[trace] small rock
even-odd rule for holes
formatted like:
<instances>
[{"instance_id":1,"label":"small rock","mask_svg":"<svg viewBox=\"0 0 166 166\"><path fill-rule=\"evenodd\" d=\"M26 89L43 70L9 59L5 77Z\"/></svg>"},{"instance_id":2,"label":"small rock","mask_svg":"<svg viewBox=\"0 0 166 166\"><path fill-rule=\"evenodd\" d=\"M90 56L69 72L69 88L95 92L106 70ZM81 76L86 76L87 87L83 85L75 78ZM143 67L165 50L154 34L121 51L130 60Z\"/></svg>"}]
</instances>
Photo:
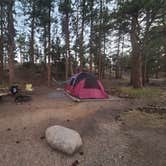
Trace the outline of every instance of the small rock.
<instances>
[{"instance_id":1,"label":"small rock","mask_svg":"<svg viewBox=\"0 0 166 166\"><path fill-rule=\"evenodd\" d=\"M80 155L84 155L84 153L83 152L79 152Z\"/></svg>"},{"instance_id":2,"label":"small rock","mask_svg":"<svg viewBox=\"0 0 166 166\"><path fill-rule=\"evenodd\" d=\"M133 109L131 108L129 109L127 110L129 111L133 111Z\"/></svg>"},{"instance_id":3,"label":"small rock","mask_svg":"<svg viewBox=\"0 0 166 166\"><path fill-rule=\"evenodd\" d=\"M62 88L58 88L55 90L59 91L64 90Z\"/></svg>"},{"instance_id":4,"label":"small rock","mask_svg":"<svg viewBox=\"0 0 166 166\"><path fill-rule=\"evenodd\" d=\"M76 131L65 127L59 126L54 126L47 128L47 129L45 133L46 139L48 143L52 148L63 152L67 154L72 154L79 149L82 145L82 140L80 136Z\"/></svg>"},{"instance_id":5,"label":"small rock","mask_svg":"<svg viewBox=\"0 0 166 166\"><path fill-rule=\"evenodd\" d=\"M40 138L41 140L45 139L45 136L41 136Z\"/></svg>"},{"instance_id":6,"label":"small rock","mask_svg":"<svg viewBox=\"0 0 166 166\"><path fill-rule=\"evenodd\" d=\"M77 161L76 159L72 164L72 166L77 166L79 163L78 159Z\"/></svg>"},{"instance_id":7,"label":"small rock","mask_svg":"<svg viewBox=\"0 0 166 166\"><path fill-rule=\"evenodd\" d=\"M11 128L8 128L7 131L11 131Z\"/></svg>"},{"instance_id":8,"label":"small rock","mask_svg":"<svg viewBox=\"0 0 166 166\"><path fill-rule=\"evenodd\" d=\"M119 157L122 159L125 157L123 155Z\"/></svg>"},{"instance_id":9,"label":"small rock","mask_svg":"<svg viewBox=\"0 0 166 166\"><path fill-rule=\"evenodd\" d=\"M115 120L118 121L122 121L120 117L120 115L116 115L118 116L115 116Z\"/></svg>"},{"instance_id":10,"label":"small rock","mask_svg":"<svg viewBox=\"0 0 166 166\"><path fill-rule=\"evenodd\" d=\"M17 144L21 143L19 142L21 141L16 141Z\"/></svg>"}]
</instances>

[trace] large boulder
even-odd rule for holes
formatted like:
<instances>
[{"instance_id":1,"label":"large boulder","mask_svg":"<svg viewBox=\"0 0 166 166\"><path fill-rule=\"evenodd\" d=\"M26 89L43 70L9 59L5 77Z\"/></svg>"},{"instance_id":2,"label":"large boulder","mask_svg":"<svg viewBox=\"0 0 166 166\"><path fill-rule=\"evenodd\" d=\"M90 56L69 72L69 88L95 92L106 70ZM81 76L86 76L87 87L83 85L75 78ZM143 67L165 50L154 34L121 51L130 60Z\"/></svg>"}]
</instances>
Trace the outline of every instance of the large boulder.
<instances>
[{"instance_id":1,"label":"large boulder","mask_svg":"<svg viewBox=\"0 0 166 166\"><path fill-rule=\"evenodd\" d=\"M52 148L63 152L71 155L72 154L79 149L82 145L82 140L79 134L75 131L71 129L64 127L56 125L57 126L53 126L46 129L45 136L46 134L46 139L48 143Z\"/></svg>"}]
</instances>

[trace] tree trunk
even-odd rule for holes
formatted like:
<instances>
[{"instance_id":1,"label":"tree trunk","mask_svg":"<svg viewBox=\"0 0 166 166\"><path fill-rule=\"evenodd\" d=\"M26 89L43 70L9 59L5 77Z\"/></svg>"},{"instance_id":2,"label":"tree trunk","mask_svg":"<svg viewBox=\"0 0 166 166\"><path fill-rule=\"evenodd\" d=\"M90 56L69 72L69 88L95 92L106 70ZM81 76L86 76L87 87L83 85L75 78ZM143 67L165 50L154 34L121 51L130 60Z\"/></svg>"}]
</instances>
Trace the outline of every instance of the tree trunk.
<instances>
[{"instance_id":1,"label":"tree trunk","mask_svg":"<svg viewBox=\"0 0 166 166\"><path fill-rule=\"evenodd\" d=\"M105 70L107 66L106 63L105 59L106 57L106 39L105 32L103 32L103 47L104 51L103 49L104 53L103 51L104 55L102 63L102 76L100 77L105 78Z\"/></svg>"},{"instance_id":2,"label":"tree trunk","mask_svg":"<svg viewBox=\"0 0 166 166\"><path fill-rule=\"evenodd\" d=\"M48 87L50 87L51 83L51 62L50 64L51 56L51 5L50 3L49 10L49 15L47 16L49 16L48 20L49 18L48 25L48 62L47 69L48 83Z\"/></svg>"},{"instance_id":3,"label":"tree trunk","mask_svg":"<svg viewBox=\"0 0 166 166\"><path fill-rule=\"evenodd\" d=\"M65 66L65 76L66 80L68 80L69 70L69 66L68 53L66 51L66 56L65 61L66 59Z\"/></svg>"},{"instance_id":4,"label":"tree trunk","mask_svg":"<svg viewBox=\"0 0 166 166\"><path fill-rule=\"evenodd\" d=\"M149 83L149 73L147 69L146 72L146 82Z\"/></svg>"},{"instance_id":5,"label":"tree trunk","mask_svg":"<svg viewBox=\"0 0 166 166\"><path fill-rule=\"evenodd\" d=\"M80 41L80 68L81 72L83 69L83 65L84 55L83 56L84 52L83 49L83 45L84 35L83 37L84 29L85 15L85 0L83 0L82 4L83 2L82 7L82 19L81 26Z\"/></svg>"},{"instance_id":6,"label":"tree trunk","mask_svg":"<svg viewBox=\"0 0 166 166\"><path fill-rule=\"evenodd\" d=\"M78 55L78 51L79 41L78 43L79 39L79 31L78 33L79 27L79 8L77 5L77 11L76 22L76 26L75 24L76 28L76 36L75 47L76 45L75 54L75 61L74 59L75 63L75 66L73 67L78 67L78 62L77 61Z\"/></svg>"},{"instance_id":7,"label":"tree trunk","mask_svg":"<svg viewBox=\"0 0 166 166\"><path fill-rule=\"evenodd\" d=\"M82 29L81 27L80 41L80 69L82 72L83 68L83 28L84 24L82 20L82 27L81 25Z\"/></svg>"},{"instance_id":8,"label":"tree trunk","mask_svg":"<svg viewBox=\"0 0 166 166\"><path fill-rule=\"evenodd\" d=\"M69 58L69 66L70 76L73 75L73 66L72 59L70 51L70 40L69 43L69 54L68 52Z\"/></svg>"},{"instance_id":9,"label":"tree trunk","mask_svg":"<svg viewBox=\"0 0 166 166\"><path fill-rule=\"evenodd\" d=\"M100 16L99 31L99 54L98 69L98 76L101 81L102 78L102 53L101 49L102 45L102 38L101 40L102 36L102 0L100 0Z\"/></svg>"},{"instance_id":10,"label":"tree trunk","mask_svg":"<svg viewBox=\"0 0 166 166\"><path fill-rule=\"evenodd\" d=\"M141 55L140 57L139 52L135 53L137 52L133 52L132 59L132 70L131 75L132 73L131 79L131 83L134 88L142 88L143 84L142 83L142 64ZM136 55L133 54L138 54Z\"/></svg>"},{"instance_id":11,"label":"tree trunk","mask_svg":"<svg viewBox=\"0 0 166 166\"><path fill-rule=\"evenodd\" d=\"M131 80L132 86L135 88L142 88L143 84L142 86L142 58L140 46L138 41L137 28L137 24L138 20L137 16L133 16L132 19L131 31L130 33L132 48L132 65Z\"/></svg>"},{"instance_id":12,"label":"tree trunk","mask_svg":"<svg viewBox=\"0 0 166 166\"><path fill-rule=\"evenodd\" d=\"M122 63L120 63L120 79L122 79L122 75L123 75L124 68ZM121 57L123 57L124 53L124 34L122 37L122 46Z\"/></svg>"},{"instance_id":13,"label":"tree trunk","mask_svg":"<svg viewBox=\"0 0 166 166\"><path fill-rule=\"evenodd\" d=\"M0 39L0 82L3 78L3 37L1 34Z\"/></svg>"},{"instance_id":14,"label":"tree trunk","mask_svg":"<svg viewBox=\"0 0 166 166\"><path fill-rule=\"evenodd\" d=\"M47 48L46 50L47 45L47 41L46 32L46 26L44 26L44 41L43 45L44 49L44 63L46 67L47 61L47 50L46 52Z\"/></svg>"},{"instance_id":15,"label":"tree trunk","mask_svg":"<svg viewBox=\"0 0 166 166\"><path fill-rule=\"evenodd\" d=\"M70 41L69 26L69 14L70 13L66 12L66 24L65 28L66 26L65 31L66 31L65 34L66 50L66 62L65 67L66 65L65 75L67 81L69 74L69 65L70 57L69 59L70 55Z\"/></svg>"},{"instance_id":16,"label":"tree trunk","mask_svg":"<svg viewBox=\"0 0 166 166\"><path fill-rule=\"evenodd\" d=\"M93 7L94 3L93 0L91 0L91 2L90 6L91 4L90 9L91 13L90 20L91 21L90 24L90 72L92 72L93 68L92 70L93 57L92 53L93 55Z\"/></svg>"},{"instance_id":17,"label":"tree trunk","mask_svg":"<svg viewBox=\"0 0 166 166\"><path fill-rule=\"evenodd\" d=\"M118 47L117 51L116 64L115 77L117 79L121 78L120 77L120 56L119 58L120 50L120 46L121 36L120 31L119 29L118 36Z\"/></svg>"},{"instance_id":18,"label":"tree trunk","mask_svg":"<svg viewBox=\"0 0 166 166\"><path fill-rule=\"evenodd\" d=\"M109 74L109 79L113 78L112 77L112 67L110 65Z\"/></svg>"},{"instance_id":19,"label":"tree trunk","mask_svg":"<svg viewBox=\"0 0 166 166\"><path fill-rule=\"evenodd\" d=\"M158 79L159 77L159 73L158 68L155 73L155 78Z\"/></svg>"},{"instance_id":20,"label":"tree trunk","mask_svg":"<svg viewBox=\"0 0 166 166\"><path fill-rule=\"evenodd\" d=\"M149 33L150 27L152 23L152 19L153 20L150 16L150 12L149 10L146 14L145 21L146 21L145 26L145 31L143 40L142 45L142 82L143 86L147 83L149 82L149 78L146 77L148 77L147 68L147 59L146 52L147 52L146 48L148 44L149 40Z\"/></svg>"},{"instance_id":21,"label":"tree trunk","mask_svg":"<svg viewBox=\"0 0 166 166\"><path fill-rule=\"evenodd\" d=\"M9 68L9 81L11 85L14 81L14 55L15 57L14 52L14 33L15 35L14 28L14 24L13 13L13 9L14 1L10 1L10 3L8 3L8 54L9 62L8 60Z\"/></svg>"},{"instance_id":22,"label":"tree trunk","mask_svg":"<svg viewBox=\"0 0 166 166\"><path fill-rule=\"evenodd\" d=\"M2 19L3 15L3 10L1 5L0 7L0 11L1 15L0 20L0 33L1 31L0 38L0 82L3 78L3 17Z\"/></svg>"},{"instance_id":23,"label":"tree trunk","mask_svg":"<svg viewBox=\"0 0 166 166\"><path fill-rule=\"evenodd\" d=\"M35 19L34 15L35 11L35 4L33 1L32 4L33 2L32 7L32 11L33 9L32 14L31 27L31 31L30 46L30 63L33 64L34 64L34 36L35 30L34 32L35 28Z\"/></svg>"},{"instance_id":24,"label":"tree trunk","mask_svg":"<svg viewBox=\"0 0 166 166\"><path fill-rule=\"evenodd\" d=\"M142 64L142 83L144 87L147 82L146 75L147 77L147 69L145 59L144 62Z\"/></svg>"}]
</instances>

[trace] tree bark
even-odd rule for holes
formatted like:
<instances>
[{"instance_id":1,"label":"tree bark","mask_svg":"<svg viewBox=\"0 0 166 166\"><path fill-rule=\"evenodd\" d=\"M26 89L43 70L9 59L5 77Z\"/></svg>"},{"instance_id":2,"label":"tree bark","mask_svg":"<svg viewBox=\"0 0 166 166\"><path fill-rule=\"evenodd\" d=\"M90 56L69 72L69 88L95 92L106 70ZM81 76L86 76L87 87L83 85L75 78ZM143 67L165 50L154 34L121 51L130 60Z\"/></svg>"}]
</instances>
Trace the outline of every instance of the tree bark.
<instances>
[{"instance_id":1,"label":"tree bark","mask_svg":"<svg viewBox=\"0 0 166 166\"><path fill-rule=\"evenodd\" d=\"M147 82L146 75L147 77L147 71L146 67L147 69L146 65L145 58L142 64L142 83L144 87Z\"/></svg>"},{"instance_id":2,"label":"tree bark","mask_svg":"<svg viewBox=\"0 0 166 166\"><path fill-rule=\"evenodd\" d=\"M0 9L0 15L1 13L0 20L0 33L1 31L0 36L0 80L4 79L3 78L3 55L4 57L3 52L3 30L4 32L3 27L3 8L1 4Z\"/></svg>"},{"instance_id":3,"label":"tree bark","mask_svg":"<svg viewBox=\"0 0 166 166\"><path fill-rule=\"evenodd\" d=\"M65 67L66 65L65 76L67 81L69 74L69 65L70 57L69 59L70 55L70 41L69 26L69 14L70 13L66 12L66 16L64 17L66 17L65 24L66 24L65 28L66 26L65 31L66 31L65 34L66 50L66 62Z\"/></svg>"},{"instance_id":4,"label":"tree bark","mask_svg":"<svg viewBox=\"0 0 166 166\"><path fill-rule=\"evenodd\" d=\"M135 88L142 88L143 84L142 86L142 58L140 46L138 39L137 28L138 19L137 16L134 15L132 18L131 30L130 34L132 47L132 63L131 80L132 86Z\"/></svg>"},{"instance_id":5,"label":"tree bark","mask_svg":"<svg viewBox=\"0 0 166 166\"><path fill-rule=\"evenodd\" d=\"M0 80L4 79L3 78L3 17L2 19L3 15L3 8L1 4L0 9L1 16L0 19L0 33L1 31L0 38Z\"/></svg>"},{"instance_id":6,"label":"tree bark","mask_svg":"<svg viewBox=\"0 0 166 166\"><path fill-rule=\"evenodd\" d=\"M46 67L47 61L47 50L46 52L47 48L46 50L47 45L47 41L46 32L46 26L44 26L44 37L43 35L44 39L43 45L44 49L44 63Z\"/></svg>"},{"instance_id":7,"label":"tree bark","mask_svg":"<svg viewBox=\"0 0 166 166\"><path fill-rule=\"evenodd\" d=\"M77 61L79 51L78 53L78 51L79 41L78 43L79 39L79 31L78 33L79 29L79 5L77 5L77 11L76 22L76 26L75 24L76 28L76 36L75 47L76 45L75 54L75 61L74 59L75 63L75 67L78 67L78 62Z\"/></svg>"},{"instance_id":8,"label":"tree bark","mask_svg":"<svg viewBox=\"0 0 166 166\"><path fill-rule=\"evenodd\" d=\"M100 0L100 16L99 31L99 54L98 69L98 76L101 81L102 78L102 53L101 49L102 45L102 38L101 40L102 36L102 0Z\"/></svg>"},{"instance_id":9,"label":"tree bark","mask_svg":"<svg viewBox=\"0 0 166 166\"><path fill-rule=\"evenodd\" d=\"M1 33L0 40L0 82L3 78L3 37Z\"/></svg>"},{"instance_id":10,"label":"tree bark","mask_svg":"<svg viewBox=\"0 0 166 166\"><path fill-rule=\"evenodd\" d=\"M105 57L106 59L106 39L105 32L103 32L103 53L104 57L102 59L102 70L101 68L102 72L101 77L104 78L105 78L105 72L106 66L107 68Z\"/></svg>"},{"instance_id":11,"label":"tree bark","mask_svg":"<svg viewBox=\"0 0 166 166\"><path fill-rule=\"evenodd\" d=\"M83 68L83 63L84 57L83 53L84 53L83 49L83 45L84 35L83 37L84 29L85 15L85 0L83 0L82 5L82 19L81 26L80 41L80 69L82 72Z\"/></svg>"},{"instance_id":12,"label":"tree bark","mask_svg":"<svg viewBox=\"0 0 166 166\"><path fill-rule=\"evenodd\" d=\"M159 73L158 68L155 73L155 78L158 79L159 77Z\"/></svg>"},{"instance_id":13,"label":"tree bark","mask_svg":"<svg viewBox=\"0 0 166 166\"><path fill-rule=\"evenodd\" d=\"M120 62L120 79L122 79L124 68L123 64L124 63ZM122 45L121 56L123 59L124 51L124 44L125 46L124 41L124 34L122 37Z\"/></svg>"},{"instance_id":14,"label":"tree bark","mask_svg":"<svg viewBox=\"0 0 166 166\"><path fill-rule=\"evenodd\" d=\"M48 80L48 87L50 87L51 83L51 62L50 64L51 57L51 3L49 6L49 11L48 18L49 16L48 20L49 18L48 25L48 61L47 70L48 74L47 72Z\"/></svg>"},{"instance_id":15,"label":"tree bark","mask_svg":"<svg viewBox=\"0 0 166 166\"><path fill-rule=\"evenodd\" d=\"M91 2L90 6L91 4L90 9L91 13L90 20L90 72L92 72L93 68L92 70L93 57L92 53L93 55L93 7L94 3L93 0L91 0Z\"/></svg>"},{"instance_id":16,"label":"tree bark","mask_svg":"<svg viewBox=\"0 0 166 166\"><path fill-rule=\"evenodd\" d=\"M35 30L34 32L35 28L35 15L34 17L35 11L35 4L32 0L32 15L31 26L31 30L30 45L30 63L33 64L34 64L34 36Z\"/></svg>"},{"instance_id":17,"label":"tree bark","mask_svg":"<svg viewBox=\"0 0 166 166\"><path fill-rule=\"evenodd\" d=\"M121 78L120 77L120 56L119 58L120 50L120 46L121 36L120 31L119 29L118 36L118 46L117 50L116 63L115 77L117 79Z\"/></svg>"},{"instance_id":18,"label":"tree bark","mask_svg":"<svg viewBox=\"0 0 166 166\"><path fill-rule=\"evenodd\" d=\"M149 73L147 69L146 70L146 82L149 83Z\"/></svg>"},{"instance_id":19,"label":"tree bark","mask_svg":"<svg viewBox=\"0 0 166 166\"><path fill-rule=\"evenodd\" d=\"M14 33L15 35L14 26L13 11L13 9L14 1L12 0L8 3L8 55L9 61L8 59L9 69L9 82L11 85L14 81L14 76L15 78L14 71L14 55L15 57L14 52Z\"/></svg>"},{"instance_id":20,"label":"tree bark","mask_svg":"<svg viewBox=\"0 0 166 166\"><path fill-rule=\"evenodd\" d=\"M149 33L150 27L153 21L154 17L154 15L152 16L151 17L150 12L149 10L146 14L145 20L146 20L145 26L144 39L143 37L142 48L142 81L143 87L147 82L148 84L149 78L147 79L148 74L147 71L147 59L146 52L147 52L146 48L148 44L149 40L148 42L149 38Z\"/></svg>"}]
</instances>

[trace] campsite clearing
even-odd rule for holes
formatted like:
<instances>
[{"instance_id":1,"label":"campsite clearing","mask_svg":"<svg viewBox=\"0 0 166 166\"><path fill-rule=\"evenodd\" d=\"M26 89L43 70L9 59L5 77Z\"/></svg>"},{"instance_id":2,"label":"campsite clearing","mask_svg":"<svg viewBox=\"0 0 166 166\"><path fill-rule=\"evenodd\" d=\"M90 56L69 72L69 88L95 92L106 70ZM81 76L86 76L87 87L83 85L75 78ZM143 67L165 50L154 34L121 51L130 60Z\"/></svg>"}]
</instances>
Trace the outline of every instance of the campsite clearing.
<instances>
[{"instance_id":1,"label":"campsite clearing","mask_svg":"<svg viewBox=\"0 0 166 166\"><path fill-rule=\"evenodd\" d=\"M131 111L149 104L161 103L165 97L149 99L148 98L144 99L126 99L119 101L109 101L87 102L76 103L72 101L66 96L51 88L49 89L45 87L35 87L35 90L32 101L18 104L14 103L12 98L7 96L4 99L0 104L0 151L1 149L0 162L2 166L33 166L50 166L54 165L59 166L71 166L75 163L80 166L107 166L111 165L116 166L125 166L123 165L131 166L135 165L140 166L146 165L153 166L162 166L166 165L166 146L165 142L166 138L166 120L165 113L159 116L155 114L150 117L140 111ZM80 151L72 156L67 156L51 149L47 144L44 135L45 129L53 125L62 125L73 129L79 132L83 140L84 145ZM53 92L59 94L50 97L48 95ZM150 124L154 121L153 125Z\"/></svg>"}]
</instances>

